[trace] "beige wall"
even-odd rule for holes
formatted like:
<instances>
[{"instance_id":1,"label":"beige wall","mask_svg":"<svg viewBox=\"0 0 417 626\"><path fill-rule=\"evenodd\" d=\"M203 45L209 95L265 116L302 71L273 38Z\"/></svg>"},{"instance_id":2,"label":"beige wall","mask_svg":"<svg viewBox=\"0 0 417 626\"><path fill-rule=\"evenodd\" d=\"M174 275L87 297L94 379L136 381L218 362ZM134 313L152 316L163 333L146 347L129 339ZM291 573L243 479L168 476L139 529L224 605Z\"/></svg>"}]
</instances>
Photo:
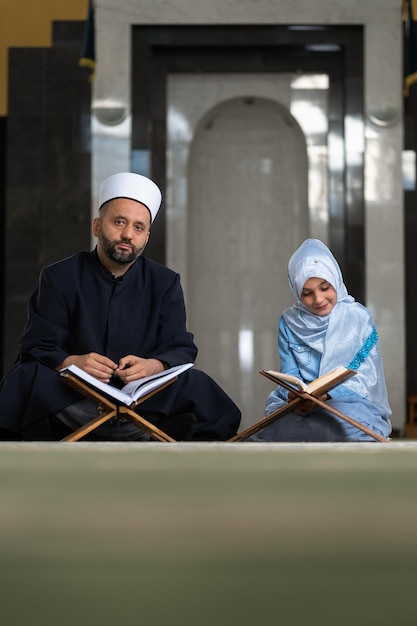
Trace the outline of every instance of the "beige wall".
<instances>
[{"instance_id":1,"label":"beige wall","mask_svg":"<svg viewBox=\"0 0 417 626\"><path fill-rule=\"evenodd\" d=\"M88 0L72 0L68 2L64 0L1 0L0 5L0 116L7 116L8 90L8 48L13 47L46 47L51 45L52 29L52 22L62 20L86 20L88 5Z\"/></svg>"}]
</instances>

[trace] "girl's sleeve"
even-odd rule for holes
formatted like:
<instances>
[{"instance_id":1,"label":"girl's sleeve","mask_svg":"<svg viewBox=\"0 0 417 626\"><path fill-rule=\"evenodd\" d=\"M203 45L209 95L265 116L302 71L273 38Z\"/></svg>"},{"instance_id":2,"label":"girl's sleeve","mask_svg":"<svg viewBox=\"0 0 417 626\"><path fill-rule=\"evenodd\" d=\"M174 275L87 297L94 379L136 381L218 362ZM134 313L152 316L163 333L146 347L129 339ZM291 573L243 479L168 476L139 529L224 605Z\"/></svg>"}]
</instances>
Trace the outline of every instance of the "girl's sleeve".
<instances>
[{"instance_id":1,"label":"girl's sleeve","mask_svg":"<svg viewBox=\"0 0 417 626\"><path fill-rule=\"evenodd\" d=\"M300 373L292 352L289 348L289 341L287 332L287 328L281 315L278 325L278 351L280 362L280 371L300 377ZM287 403L288 395L288 391L278 384L276 388L268 397L265 406L265 416L277 410Z\"/></svg>"},{"instance_id":2,"label":"girl's sleeve","mask_svg":"<svg viewBox=\"0 0 417 626\"><path fill-rule=\"evenodd\" d=\"M293 375L298 377L303 378L296 360L294 356L294 351L290 349L290 340L288 334L288 328L284 321L282 315L279 321L278 340L278 348L280 363L280 371L284 373ZM287 392L284 389L286 396Z\"/></svg>"}]
</instances>

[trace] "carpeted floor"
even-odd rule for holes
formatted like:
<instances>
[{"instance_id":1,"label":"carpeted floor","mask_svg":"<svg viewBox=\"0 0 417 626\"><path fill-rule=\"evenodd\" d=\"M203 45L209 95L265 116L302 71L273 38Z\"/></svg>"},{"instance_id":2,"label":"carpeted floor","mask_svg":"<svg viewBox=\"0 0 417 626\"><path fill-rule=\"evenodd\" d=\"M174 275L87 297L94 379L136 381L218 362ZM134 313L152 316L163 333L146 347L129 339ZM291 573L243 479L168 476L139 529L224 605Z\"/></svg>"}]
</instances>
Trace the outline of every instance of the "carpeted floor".
<instances>
[{"instance_id":1,"label":"carpeted floor","mask_svg":"<svg viewBox=\"0 0 417 626\"><path fill-rule=\"evenodd\" d=\"M395 442L388 444L185 444L0 443L0 514L1 622L3 626L131 625L152 626L260 625L301 626L414 626L417 622L417 442Z\"/></svg>"}]
</instances>

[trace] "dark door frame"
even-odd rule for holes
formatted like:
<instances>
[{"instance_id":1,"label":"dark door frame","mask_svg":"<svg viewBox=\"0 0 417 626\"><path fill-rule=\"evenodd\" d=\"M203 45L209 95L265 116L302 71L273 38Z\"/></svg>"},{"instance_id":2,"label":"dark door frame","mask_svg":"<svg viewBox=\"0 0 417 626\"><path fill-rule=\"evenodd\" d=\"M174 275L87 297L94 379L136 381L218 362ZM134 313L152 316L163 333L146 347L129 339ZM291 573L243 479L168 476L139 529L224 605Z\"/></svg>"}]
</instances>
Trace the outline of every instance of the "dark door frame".
<instances>
[{"instance_id":1,"label":"dark door frame","mask_svg":"<svg viewBox=\"0 0 417 626\"><path fill-rule=\"evenodd\" d=\"M230 26L177 26L133 25L132 32L132 170L152 176L164 191L166 186L166 158L167 136L166 123L168 75L175 73L257 73L297 73L325 73L329 75L329 243L342 268L349 291L361 302L365 302L364 169L364 155L360 148L355 152L343 148L344 167L340 167L340 146L353 143L348 136L350 125L344 124L347 117L358 123L363 122L363 26L238 25ZM155 260L165 263L166 218L163 206L154 225L148 251Z\"/></svg>"}]
</instances>

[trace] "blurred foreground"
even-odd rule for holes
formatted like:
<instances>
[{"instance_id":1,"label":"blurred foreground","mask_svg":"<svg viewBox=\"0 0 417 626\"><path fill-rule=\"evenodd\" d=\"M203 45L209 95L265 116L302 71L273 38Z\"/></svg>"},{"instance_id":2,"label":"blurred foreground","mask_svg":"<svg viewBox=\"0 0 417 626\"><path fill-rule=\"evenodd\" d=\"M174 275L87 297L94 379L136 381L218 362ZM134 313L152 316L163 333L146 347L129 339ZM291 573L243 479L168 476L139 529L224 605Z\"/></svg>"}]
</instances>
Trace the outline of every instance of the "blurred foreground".
<instances>
[{"instance_id":1,"label":"blurred foreground","mask_svg":"<svg viewBox=\"0 0 417 626\"><path fill-rule=\"evenodd\" d=\"M4 626L134 625L149 626L263 625L302 626L414 626L417 622L417 443L368 444L96 444L79 442L72 444L0 443L0 525L1 621Z\"/></svg>"}]
</instances>

